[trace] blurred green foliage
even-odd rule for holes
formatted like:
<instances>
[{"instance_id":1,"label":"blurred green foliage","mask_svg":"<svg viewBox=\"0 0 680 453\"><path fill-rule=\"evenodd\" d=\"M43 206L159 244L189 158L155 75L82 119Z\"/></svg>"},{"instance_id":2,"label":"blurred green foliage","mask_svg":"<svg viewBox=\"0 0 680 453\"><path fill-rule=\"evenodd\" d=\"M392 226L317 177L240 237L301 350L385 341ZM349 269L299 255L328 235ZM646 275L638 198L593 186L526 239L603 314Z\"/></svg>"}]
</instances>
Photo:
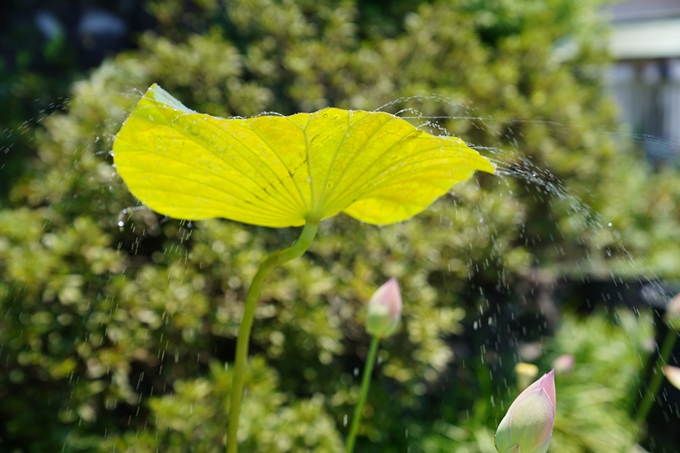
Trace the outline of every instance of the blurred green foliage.
<instances>
[{"instance_id":1,"label":"blurred green foliage","mask_svg":"<svg viewBox=\"0 0 680 453\"><path fill-rule=\"evenodd\" d=\"M652 353L653 319L650 312L644 312L638 315L625 311L615 311L609 317L600 313L587 319L566 318L555 339L548 343L549 353L544 360L544 368L550 366L550 359L555 359L561 354L572 354L576 361L572 372L557 377L557 390L559 395L555 427L550 450L556 453L581 453L597 451L636 451L637 429L629 414L636 401L639 386L638 377L644 359Z\"/></svg>"},{"instance_id":2,"label":"blurred green foliage","mask_svg":"<svg viewBox=\"0 0 680 453\"><path fill-rule=\"evenodd\" d=\"M63 97L68 91L69 84L74 80L79 71L76 56L65 44L63 33L58 33L48 41L33 23L17 23L6 16L3 20L3 33L0 33L0 47L2 54L0 61L0 104L4 107L0 112L0 167L0 207L12 184L25 170L28 156L35 157L32 139L35 126L46 112L65 107ZM49 78L42 74L50 74Z\"/></svg>"},{"instance_id":3,"label":"blurred green foliage","mask_svg":"<svg viewBox=\"0 0 680 453\"><path fill-rule=\"evenodd\" d=\"M131 36L136 31L153 27L151 16L143 11L146 0L131 2L124 0L114 0L103 2L99 0L5 0L0 5L0 102L3 108L0 114L0 208L4 205L10 189L29 167L31 159L35 158L34 130L49 114L67 109L70 86L73 81L83 77L87 71L98 65L106 56L124 48L132 47ZM89 22L101 33L96 36L87 30Z\"/></svg>"},{"instance_id":4,"label":"blurred green foliage","mask_svg":"<svg viewBox=\"0 0 680 453\"><path fill-rule=\"evenodd\" d=\"M641 359L650 353L645 346L653 334L652 320L648 312L637 316L627 311L618 311L609 315L599 312L584 320L568 314L555 337L546 342L547 354L538 361L541 368L544 372L553 367L553 361L562 354L572 354L575 359L573 370L556 375L557 408L555 426L549 451L557 453L616 452L636 452L636 428L629 414L637 392L639 371L642 365ZM422 451L429 453L461 452L476 453L493 452L493 431L475 421L457 424L444 418L429 426L422 442ZM508 393L501 404L509 404L520 391L508 389Z\"/></svg>"},{"instance_id":5,"label":"blurred green foliage","mask_svg":"<svg viewBox=\"0 0 680 453\"><path fill-rule=\"evenodd\" d=\"M680 181L672 168L654 173L626 142L604 132L615 128L614 111L603 87L604 40L591 1L440 1L396 4L383 19L377 2L332 1L216 0L166 0L151 3L160 31L142 35L139 50L116 56L74 87L68 113L47 118L32 135L39 158L31 163L31 177L13 186L8 206L0 212L0 421L0 436L7 451L222 451L231 360L246 286L266 253L289 245L297 236L296 230L273 230L214 220L191 224L162 218L143 208L125 216L122 231L117 224L119 211L137 204L117 177L108 155L114 135L141 91L156 81L192 109L220 116L310 111L331 105L344 108L400 111L442 118L440 126L485 150L499 165L499 176L478 175L409 222L382 228L363 225L342 215L324 222L308 254L274 272L256 314L248 392L244 401L243 452L340 451L346 418L358 396L359 376L369 341L363 329L363 304L387 277L399 277L405 301L402 328L383 344L357 447L360 452L432 451L491 451L492 432L512 398L509 379L519 342L535 340L548 331L537 307L549 313L552 288L558 280L643 276L646 265L667 277L678 277L680 227L674 207L680 197ZM567 318L553 350L577 354L579 368L557 385L560 417L553 447L562 451L611 452L609 446L586 436L606 432L621 447L632 443L626 411L639 362L640 340L650 334L648 326L622 314L617 328L596 317L583 326ZM583 391L603 398L587 417L581 411ZM571 435L575 425L588 419L588 431Z\"/></svg>"}]
</instances>

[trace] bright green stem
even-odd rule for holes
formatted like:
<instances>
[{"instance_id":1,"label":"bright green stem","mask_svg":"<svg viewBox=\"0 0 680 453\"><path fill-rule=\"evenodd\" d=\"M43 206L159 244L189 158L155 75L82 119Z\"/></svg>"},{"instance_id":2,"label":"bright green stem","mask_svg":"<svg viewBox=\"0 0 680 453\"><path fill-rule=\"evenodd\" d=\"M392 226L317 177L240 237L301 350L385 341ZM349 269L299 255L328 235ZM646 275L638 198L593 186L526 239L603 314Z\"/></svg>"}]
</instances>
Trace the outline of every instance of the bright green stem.
<instances>
[{"instance_id":1,"label":"bright green stem","mask_svg":"<svg viewBox=\"0 0 680 453\"><path fill-rule=\"evenodd\" d=\"M310 246L317 232L318 223L307 222L304 227L300 236L294 245L271 255L262 262L252 281L246 296L245 307L237 339L233 379L229 403L229 422L227 440L227 453L237 453L238 447L238 441L237 437L244 382L244 377L247 360L250 335L256 308L265 280L275 267L301 256Z\"/></svg>"},{"instance_id":2,"label":"bright green stem","mask_svg":"<svg viewBox=\"0 0 680 453\"><path fill-rule=\"evenodd\" d=\"M375 361L379 343L379 338L375 336L372 339L362 379L360 397L355 410L346 446L346 453L352 453L353 451L356 438L362 415L363 408L365 404L369 390L370 384L370 380Z\"/></svg>"},{"instance_id":3,"label":"bright green stem","mask_svg":"<svg viewBox=\"0 0 680 453\"><path fill-rule=\"evenodd\" d=\"M667 363L675 345L679 333L669 330L666 336L660 352L660 355L654 366L652 377L647 390L638 408L635 421L639 429L646 419L661 385L664 376L662 368Z\"/></svg>"}]
</instances>

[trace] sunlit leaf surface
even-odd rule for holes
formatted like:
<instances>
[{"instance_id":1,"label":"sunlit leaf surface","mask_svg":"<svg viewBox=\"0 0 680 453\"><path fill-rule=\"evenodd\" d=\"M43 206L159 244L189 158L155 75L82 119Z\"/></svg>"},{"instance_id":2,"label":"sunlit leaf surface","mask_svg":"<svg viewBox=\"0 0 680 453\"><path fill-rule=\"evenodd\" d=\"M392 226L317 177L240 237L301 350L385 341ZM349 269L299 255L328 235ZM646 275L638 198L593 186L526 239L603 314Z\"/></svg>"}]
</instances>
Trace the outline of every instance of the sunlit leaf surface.
<instances>
[{"instance_id":1,"label":"sunlit leaf surface","mask_svg":"<svg viewBox=\"0 0 680 453\"><path fill-rule=\"evenodd\" d=\"M246 119L225 119L192 112L157 85L153 85L135 107L118 134L113 147L116 168L132 193L145 204L160 213L173 217L191 220L221 217L246 223L272 227L296 226L334 216L342 211L361 221L382 225L404 220L422 211L454 184L468 179L476 170L494 172L490 162L457 138L434 136L416 128L405 120L383 112L351 111L329 108L311 114L303 113L290 116L263 116Z\"/></svg>"}]
</instances>

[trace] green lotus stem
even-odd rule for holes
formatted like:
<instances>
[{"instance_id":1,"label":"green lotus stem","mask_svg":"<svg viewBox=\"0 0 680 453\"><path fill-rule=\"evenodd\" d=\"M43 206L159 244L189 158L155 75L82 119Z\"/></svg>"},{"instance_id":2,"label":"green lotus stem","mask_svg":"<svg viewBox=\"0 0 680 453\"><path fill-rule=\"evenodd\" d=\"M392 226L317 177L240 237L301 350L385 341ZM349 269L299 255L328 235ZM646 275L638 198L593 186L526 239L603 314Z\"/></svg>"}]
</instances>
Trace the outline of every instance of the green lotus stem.
<instances>
[{"instance_id":1,"label":"green lotus stem","mask_svg":"<svg viewBox=\"0 0 680 453\"><path fill-rule=\"evenodd\" d=\"M678 336L677 332L673 330L669 330L662 346L659 357L656 361L654 367L652 377L647 390L638 408L635 420L639 431L642 424L646 419L661 385L664 376L662 368L667 362L673 350Z\"/></svg>"},{"instance_id":2,"label":"green lotus stem","mask_svg":"<svg viewBox=\"0 0 680 453\"><path fill-rule=\"evenodd\" d=\"M245 307L237 338L234 373L229 403L229 421L227 439L227 453L238 453L238 440L237 435L238 431L240 411L244 385L244 377L247 360L250 334L257 304L265 281L275 267L299 257L305 253L311 244L316 234L318 227L318 222L307 222L304 227L300 236L293 246L268 256L261 264L248 290L245 301Z\"/></svg>"},{"instance_id":3,"label":"green lotus stem","mask_svg":"<svg viewBox=\"0 0 680 453\"><path fill-rule=\"evenodd\" d=\"M369 390L370 384L370 380L375 361L379 343L379 338L373 335L362 379L360 397L356 406L346 446L346 453L352 453L353 451L356 438L362 415L363 408L365 404Z\"/></svg>"}]
</instances>

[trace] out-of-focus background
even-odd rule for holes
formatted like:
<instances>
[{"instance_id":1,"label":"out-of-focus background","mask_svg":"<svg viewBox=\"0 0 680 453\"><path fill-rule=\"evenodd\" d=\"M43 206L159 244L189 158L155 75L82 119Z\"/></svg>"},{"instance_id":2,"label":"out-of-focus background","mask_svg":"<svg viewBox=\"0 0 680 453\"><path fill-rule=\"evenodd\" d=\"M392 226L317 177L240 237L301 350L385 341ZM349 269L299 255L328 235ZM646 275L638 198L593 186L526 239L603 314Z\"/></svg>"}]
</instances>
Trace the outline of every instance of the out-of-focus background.
<instances>
[{"instance_id":1,"label":"out-of-focus background","mask_svg":"<svg viewBox=\"0 0 680 453\"><path fill-rule=\"evenodd\" d=\"M680 2L672 0L631 1L608 4L594 0L297 0L162 0L131 1L7 0L0 5L0 387L0 452L223 452L234 342L247 284L265 253L290 245L298 231L254 227L220 220L191 223L165 218L145 209L122 211L137 204L115 173L110 152L115 134L142 92L155 81L194 110L221 116L252 116L269 110L287 114L330 106L394 112L433 132L459 135L497 163L498 176L477 175L409 222L382 228L364 225L342 215L323 222L319 237L306 255L274 272L257 313L241 431L243 452L341 452L369 342L362 326L365 300L390 276L399 278L405 301L402 327L381 348L357 452L492 452L495 427L518 391L517 362L532 363L540 373L557 367L558 413L550 452L679 452L680 391L665 381L648 417L640 426L633 420L667 330L662 318L668 300L680 287L680 173Z\"/></svg>"}]
</instances>

